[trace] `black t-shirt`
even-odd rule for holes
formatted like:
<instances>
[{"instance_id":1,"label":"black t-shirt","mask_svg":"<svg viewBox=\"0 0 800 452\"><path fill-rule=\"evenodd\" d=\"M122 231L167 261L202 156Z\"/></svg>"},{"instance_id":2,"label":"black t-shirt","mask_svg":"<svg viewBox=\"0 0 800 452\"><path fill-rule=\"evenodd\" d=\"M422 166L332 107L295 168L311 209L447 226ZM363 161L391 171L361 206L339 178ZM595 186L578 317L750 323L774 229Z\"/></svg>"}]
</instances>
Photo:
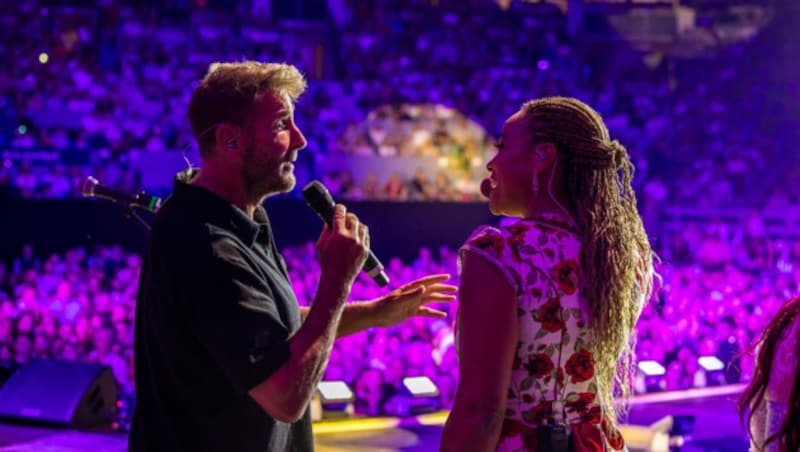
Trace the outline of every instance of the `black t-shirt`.
<instances>
[{"instance_id":1,"label":"black t-shirt","mask_svg":"<svg viewBox=\"0 0 800 452\"><path fill-rule=\"evenodd\" d=\"M185 183L188 173L181 173L176 180L174 192L155 217L149 248L142 270L137 301L135 329L135 373L137 400L129 442L130 451L313 451L310 415L308 408L300 421L290 424L273 419L248 395L248 391L268 377L289 359L288 337L300 327L299 309L282 259L277 253L266 213L261 207L256 212L254 221L232 204L205 189Z\"/></svg>"}]
</instances>

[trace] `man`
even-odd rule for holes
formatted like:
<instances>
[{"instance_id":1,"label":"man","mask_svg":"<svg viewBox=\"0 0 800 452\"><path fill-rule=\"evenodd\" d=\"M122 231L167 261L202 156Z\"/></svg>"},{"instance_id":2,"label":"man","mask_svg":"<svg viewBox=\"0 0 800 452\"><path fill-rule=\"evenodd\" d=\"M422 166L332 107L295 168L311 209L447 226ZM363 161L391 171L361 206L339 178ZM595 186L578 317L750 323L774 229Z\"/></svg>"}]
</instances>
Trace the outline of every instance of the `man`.
<instances>
[{"instance_id":1,"label":"man","mask_svg":"<svg viewBox=\"0 0 800 452\"><path fill-rule=\"evenodd\" d=\"M135 331L135 369L137 401L129 443L131 451L313 451L308 403L326 367L334 338L371 327L392 325L415 315L442 317L446 314L425 306L427 302L452 300L455 287L443 283L447 275L428 276L370 302L345 304L353 281L364 262L369 242L367 227L341 205L336 205L332 228L325 227L316 245L322 273L311 309L299 308L283 262L276 248L262 201L269 195L289 191L294 187L293 163L306 142L293 117L294 103L307 85L298 70L290 65L243 62L215 64L193 93L189 108L190 122L201 151L202 169L185 171L177 176L173 194L156 215L149 250L143 267L138 296Z\"/></svg>"}]
</instances>

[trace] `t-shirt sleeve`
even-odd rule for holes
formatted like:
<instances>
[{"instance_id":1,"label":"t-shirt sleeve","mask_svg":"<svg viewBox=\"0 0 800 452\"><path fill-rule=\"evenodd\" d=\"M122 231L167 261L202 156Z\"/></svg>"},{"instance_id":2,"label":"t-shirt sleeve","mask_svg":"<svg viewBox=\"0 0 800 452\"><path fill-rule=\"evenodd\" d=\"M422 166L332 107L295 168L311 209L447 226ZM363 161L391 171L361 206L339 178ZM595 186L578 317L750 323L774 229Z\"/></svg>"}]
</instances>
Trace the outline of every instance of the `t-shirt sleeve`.
<instances>
[{"instance_id":1,"label":"t-shirt sleeve","mask_svg":"<svg viewBox=\"0 0 800 452\"><path fill-rule=\"evenodd\" d=\"M462 262L465 253L472 253L478 255L497 268L506 278L516 292L520 289L519 273L514 266L510 257L512 251L508 242L507 234L497 228L489 226L481 226L475 230L461 247L459 251L458 263L459 273L461 273Z\"/></svg>"},{"instance_id":2,"label":"t-shirt sleeve","mask_svg":"<svg viewBox=\"0 0 800 452\"><path fill-rule=\"evenodd\" d=\"M196 262L188 264L197 268L194 277L186 284L188 307L197 337L239 392L245 393L270 376L289 359L290 352L288 339L290 334L288 326L282 322L269 285L257 271L254 262L249 261L238 244L231 240L217 241L211 251L197 257Z\"/></svg>"}]
</instances>

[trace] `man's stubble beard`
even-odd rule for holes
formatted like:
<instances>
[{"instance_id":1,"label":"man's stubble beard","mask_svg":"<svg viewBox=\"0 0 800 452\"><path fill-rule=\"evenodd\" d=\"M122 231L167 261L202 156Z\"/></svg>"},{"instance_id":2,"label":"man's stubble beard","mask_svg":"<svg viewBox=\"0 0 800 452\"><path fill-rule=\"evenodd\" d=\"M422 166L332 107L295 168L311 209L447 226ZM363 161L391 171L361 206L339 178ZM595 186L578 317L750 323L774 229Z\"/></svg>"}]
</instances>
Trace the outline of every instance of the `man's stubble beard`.
<instances>
[{"instance_id":1,"label":"man's stubble beard","mask_svg":"<svg viewBox=\"0 0 800 452\"><path fill-rule=\"evenodd\" d=\"M256 199L263 199L269 196L292 191L296 184L296 179L293 174L284 176L281 172L282 161L271 161L267 163L268 168L261 168L262 164L256 163L254 156L254 148L250 147L246 152L246 163L243 169L243 178L247 191L251 198Z\"/></svg>"}]
</instances>

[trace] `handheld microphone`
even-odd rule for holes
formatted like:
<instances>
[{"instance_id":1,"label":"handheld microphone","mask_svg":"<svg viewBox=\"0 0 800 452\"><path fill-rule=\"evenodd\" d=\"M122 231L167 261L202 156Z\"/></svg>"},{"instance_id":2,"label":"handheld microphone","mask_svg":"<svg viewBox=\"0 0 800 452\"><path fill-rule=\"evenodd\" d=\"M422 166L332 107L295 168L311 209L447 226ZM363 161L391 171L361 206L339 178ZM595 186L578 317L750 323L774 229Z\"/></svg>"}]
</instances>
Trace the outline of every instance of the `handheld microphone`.
<instances>
[{"instance_id":1,"label":"handheld microphone","mask_svg":"<svg viewBox=\"0 0 800 452\"><path fill-rule=\"evenodd\" d=\"M491 191L492 191L490 179L486 178L484 179L483 179L480 185L480 191L483 196L487 198L491 197Z\"/></svg>"},{"instance_id":2,"label":"handheld microphone","mask_svg":"<svg viewBox=\"0 0 800 452\"><path fill-rule=\"evenodd\" d=\"M329 192L323 184L317 180L313 180L302 189L303 196L308 206L318 214L322 220L332 227L332 220L335 204L334 200ZM381 287L385 286L389 283L389 279L384 271L384 267L371 250L368 250L368 255L362 269Z\"/></svg>"},{"instance_id":3,"label":"handheld microphone","mask_svg":"<svg viewBox=\"0 0 800 452\"><path fill-rule=\"evenodd\" d=\"M90 176L85 179L81 185L81 192L84 197L95 197L109 200L127 207L137 207L154 213L161 205L163 199L149 195L142 191L135 195L123 192L100 184L98 180Z\"/></svg>"}]
</instances>

